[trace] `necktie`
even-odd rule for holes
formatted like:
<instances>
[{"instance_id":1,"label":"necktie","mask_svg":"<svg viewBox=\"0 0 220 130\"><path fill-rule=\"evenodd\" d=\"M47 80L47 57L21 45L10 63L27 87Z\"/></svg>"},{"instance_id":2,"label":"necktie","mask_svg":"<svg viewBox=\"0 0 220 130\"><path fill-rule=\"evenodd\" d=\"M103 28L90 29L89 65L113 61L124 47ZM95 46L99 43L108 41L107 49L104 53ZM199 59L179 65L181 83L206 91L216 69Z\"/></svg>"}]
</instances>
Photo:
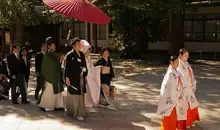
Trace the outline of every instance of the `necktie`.
<instances>
[{"instance_id":1,"label":"necktie","mask_svg":"<svg viewBox=\"0 0 220 130\"><path fill-rule=\"evenodd\" d=\"M17 59L20 61L19 57L20 56L16 54Z\"/></svg>"},{"instance_id":2,"label":"necktie","mask_svg":"<svg viewBox=\"0 0 220 130\"><path fill-rule=\"evenodd\" d=\"M26 67L27 66L27 62L26 57L23 57Z\"/></svg>"}]
</instances>

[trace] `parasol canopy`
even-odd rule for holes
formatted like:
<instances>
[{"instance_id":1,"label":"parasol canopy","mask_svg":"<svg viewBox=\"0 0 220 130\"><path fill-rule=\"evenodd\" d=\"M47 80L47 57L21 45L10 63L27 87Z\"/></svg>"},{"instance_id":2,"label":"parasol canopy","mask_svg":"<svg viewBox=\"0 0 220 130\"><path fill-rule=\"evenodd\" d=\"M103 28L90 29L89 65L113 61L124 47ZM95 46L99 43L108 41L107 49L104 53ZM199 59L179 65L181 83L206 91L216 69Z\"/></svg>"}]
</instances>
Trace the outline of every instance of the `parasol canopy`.
<instances>
[{"instance_id":1,"label":"parasol canopy","mask_svg":"<svg viewBox=\"0 0 220 130\"><path fill-rule=\"evenodd\" d=\"M68 17L76 19L81 21L93 23L98 24L107 24L110 22L110 18L101 10L93 4L91 3L87 0L43 0L44 3L50 8Z\"/></svg>"}]
</instances>

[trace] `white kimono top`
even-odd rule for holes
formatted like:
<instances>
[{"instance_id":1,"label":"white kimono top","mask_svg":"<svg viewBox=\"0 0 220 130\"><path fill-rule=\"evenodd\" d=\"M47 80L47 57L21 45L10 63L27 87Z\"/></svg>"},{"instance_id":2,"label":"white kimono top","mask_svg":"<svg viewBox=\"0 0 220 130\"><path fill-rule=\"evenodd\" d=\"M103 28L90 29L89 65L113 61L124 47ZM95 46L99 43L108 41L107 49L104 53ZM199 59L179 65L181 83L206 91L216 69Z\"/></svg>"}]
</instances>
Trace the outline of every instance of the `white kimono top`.
<instances>
[{"instance_id":1,"label":"white kimono top","mask_svg":"<svg viewBox=\"0 0 220 130\"><path fill-rule=\"evenodd\" d=\"M183 79L184 83L187 87L187 101L189 102L190 106L190 108L191 110L197 107L198 107L198 102L195 96L196 84L197 82L193 73L193 71L189 63L188 62L184 62L181 60L179 60L179 65L177 69L181 74L182 76L183 74Z\"/></svg>"},{"instance_id":2,"label":"white kimono top","mask_svg":"<svg viewBox=\"0 0 220 130\"><path fill-rule=\"evenodd\" d=\"M165 75L161 86L159 103L158 105L157 114L161 115L162 117L166 116L170 116L174 108L176 108L177 114L177 120L186 120L187 118L187 110L188 108L186 98L186 87L183 86L182 82L182 78L180 74L174 69L173 70L172 66L169 66L166 75Z\"/></svg>"},{"instance_id":3,"label":"white kimono top","mask_svg":"<svg viewBox=\"0 0 220 130\"><path fill-rule=\"evenodd\" d=\"M87 82L86 86L87 88L87 92L85 98L85 106L88 107L92 107L94 103L96 106L99 102L100 96L101 85L100 76L100 72L101 68L99 67L94 67L93 63L90 57L87 57L86 60L87 67L88 71L88 75L86 77ZM89 50L87 49L91 49L91 47L89 43L85 40L81 40L80 45L81 43L81 50L84 54Z\"/></svg>"},{"instance_id":4,"label":"white kimono top","mask_svg":"<svg viewBox=\"0 0 220 130\"><path fill-rule=\"evenodd\" d=\"M92 102L89 103L89 102L86 102L86 104L87 106L87 103L90 104L92 103L97 105L99 103L100 93L101 86L100 75L100 67L94 67L93 63L90 58L86 58L86 61L88 70L88 74L86 78L87 82L87 86L88 84L87 88L87 90L88 88L87 93L91 93L89 94Z\"/></svg>"}]
</instances>

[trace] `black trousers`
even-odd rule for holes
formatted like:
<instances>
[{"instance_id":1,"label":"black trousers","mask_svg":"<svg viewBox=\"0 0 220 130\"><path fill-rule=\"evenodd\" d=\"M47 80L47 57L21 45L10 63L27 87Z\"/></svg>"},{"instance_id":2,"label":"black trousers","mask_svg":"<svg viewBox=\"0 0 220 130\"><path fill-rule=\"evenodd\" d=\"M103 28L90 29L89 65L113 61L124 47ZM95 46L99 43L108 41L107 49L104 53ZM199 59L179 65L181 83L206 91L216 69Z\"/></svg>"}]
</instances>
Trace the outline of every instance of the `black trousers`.
<instances>
[{"instance_id":1,"label":"black trousers","mask_svg":"<svg viewBox=\"0 0 220 130\"><path fill-rule=\"evenodd\" d=\"M35 98L37 99L40 91L41 89L41 85L42 87L41 82L41 77L39 77L41 76L37 77L37 85L35 91Z\"/></svg>"},{"instance_id":2,"label":"black trousers","mask_svg":"<svg viewBox=\"0 0 220 130\"><path fill-rule=\"evenodd\" d=\"M27 95L25 87L25 79L23 75L21 74L17 74L15 79L10 78L12 79L10 80L11 84L11 91L12 101L13 103L17 103L17 96L18 98L16 91L17 85L20 89L22 100L22 102L26 102L27 100Z\"/></svg>"}]
</instances>

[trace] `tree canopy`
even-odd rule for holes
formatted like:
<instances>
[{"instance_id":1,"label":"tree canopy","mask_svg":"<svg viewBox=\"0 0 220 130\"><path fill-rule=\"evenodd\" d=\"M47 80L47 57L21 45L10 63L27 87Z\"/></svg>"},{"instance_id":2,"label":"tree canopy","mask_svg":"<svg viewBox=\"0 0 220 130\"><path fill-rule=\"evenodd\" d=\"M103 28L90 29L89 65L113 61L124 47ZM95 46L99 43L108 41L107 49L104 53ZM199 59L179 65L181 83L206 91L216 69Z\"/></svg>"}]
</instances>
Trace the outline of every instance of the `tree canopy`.
<instances>
[{"instance_id":1,"label":"tree canopy","mask_svg":"<svg viewBox=\"0 0 220 130\"><path fill-rule=\"evenodd\" d=\"M47 23L56 23L61 21L64 17L58 14L59 13L52 12L48 9L45 10L44 13L38 12L36 11L35 6L40 5L41 5L41 2L36 0L2 0L0 4L0 28L7 28L11 27L11 25L18 23L22 25L29 26L36 25L42 23L42 22Z\"/></svg>"},{"instance_id":2,"label":"tree canopy","mask_svg":"<svg viewBox=\"0 0 220 130\"><path fill-rule=\"evenodd\" d=\"M159 30L158 26L160 26L164 21L168 21L170 12L176 13L180 14L184 12L187 7L187 0L119 0L98 0L95 4L102 8L106 12L110 15L113 29L113 37L118 41L122 42L124 46L124 51L125 55L130 55L128 57L140 54L141 49L145 49L141 52L146 52L147 44L150 41L154 41L159 39L155 35L160 31L164 30Z\"/></svg>"}]
</instances>

